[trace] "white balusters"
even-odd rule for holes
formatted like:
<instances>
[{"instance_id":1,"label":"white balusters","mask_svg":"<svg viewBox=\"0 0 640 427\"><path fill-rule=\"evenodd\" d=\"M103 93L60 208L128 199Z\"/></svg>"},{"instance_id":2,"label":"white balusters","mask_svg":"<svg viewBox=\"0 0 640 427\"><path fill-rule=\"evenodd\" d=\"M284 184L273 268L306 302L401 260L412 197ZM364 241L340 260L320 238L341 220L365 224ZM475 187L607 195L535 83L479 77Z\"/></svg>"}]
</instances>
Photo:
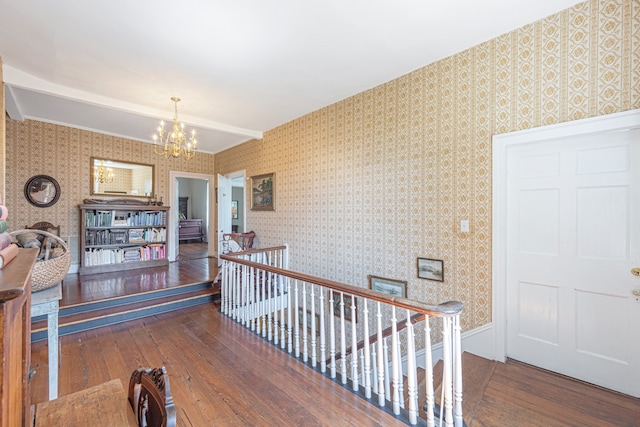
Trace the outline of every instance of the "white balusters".
<instances>
[{"instance_id":1,"label":"white balusters","mask_svg":"<svg viewBox=\"0 0 640 427\"><path fill-rule=\"evenodd\" d=\"M367 300L366 298L363 298L363 313L364 341L363 350L364 356L363 365L363 379L365 391L365 395L368 399L371 398L371 351L369 343L369 314Z\"/></svg>"},{"instance_id":2,"label":"white balusters","mask_svg":"<svg viewBox=\"0 0 640 427\"><path fill-rule=\"evenodd\" d=\"M335 325L335 317L333 313L329 313L330 323L329 332L330 330L330 358L331 378L336 378L336 348ZM331 310L335 307L334 302L334 294L333 290L329 290L329 310Z\"/></svg>"},{"instance_id":3,"label":"white balusters","mask_svg":"<svg viewBox=\"0 0 640 427\"><path fill-rule=\"evenodd\" d=\"M435 427L434 410L434 403L433 370L432 350L431 339L430 319L426 316L425 321L425 355L426 385L426 408L427 427Z\"/></svg>"},{"instance_id":4,"label":"white balusters","mask_svg":"<svg viewBox=\"0 0 640 427\"><path fill-rule=\"evenodd\" d=\"M288 349L288 353L292 353L293 348L292 329L292 320L291 297L291 279L286 278L286 283L287 313L287 335Z\"/></svg>"},{"instance_id":5,"label":"white balusters","mask_svg":"<svg viewBox=\"0 0 640 427\"><path fill-rule=\"evenodd\" d=\"M454 413L454 423L455 427L463 427L462 406L462 367L461 356L462 352L461 345L461 338L460 317L456 316L452 318L454 335L453 339L454 347L454 354L453 358L454 362L454 396L455 400Z\"/></svg>"},{"instance_id":6,"label":"white balusters","mask_svg":"<svg viewBox=\"0 0 640 427\"><path fill-rule=\"evenodd\" d=\"M356 324L357 315L356 308L356 296L351 296L352 305L351 306L351 350L351 364L352 386L353 390L358 391L359 389L358 356L357 358L358 350L358 338Z\"/></svg>"},{"instance_id":7,"label":"white balusters","mask_svg":"<svg viewBox=\"0 0 640 427\"><path fill-rule=\"evenodd\" d=\"M311 301L310 321L311 331L311 362L313 367L317 366L316 330L315 313L315 291L316 285L311 285L310 301Z\"/></svg>"},{"instance_id":8,"label":"white balusters","mask_svg":"<svg viewBox=\"0 0 640 427\"><path fill-rule=\"evenodd\" d=\"M396 307L392 305L392 316L391 320L392 324L392 336L391 334L392 341L391 345L392 355L392 395L393 413L397 415L400 413L399 378L399 366L400 362L398 352L398 335L397 330Z\"/></svg>"},{"instance_id":9,"label":"white balusters","mask_svg":"<svg viewBox=\"0 0 640 427\"><path fill-rule=\"evenodd\" d=\"M320 331L320 352L321 372L324 373L326 372L326 349L325 326L325 290L322 288L320 288L319 309Z\"/></svg>"},{"instance_id":10,"label":"white balusters","mask_svg":"<svg viewBox=\"0 0 640 427\"><path fill-rule=\"evenodd\" d=\"M308 340L307 317L307 302L306 289L307 283L303 281L302 294L302 300L303 304L302 311L302 319L303 319L302 323L303 345L303 361L306 362L308 361Z\"/></svg>"},{"instance_id":11,"label":"white balusters","mask_svg":"<svg viewBox=\"0 0 640 427\"><path fill-rule=\"evenodd\" d=\"M299 284L298 280L295 280L294 291L294 308L293 312L295 327L295 356L300 358L300 334L299 315L298 317L299 309L299 297L298 292L299 288Z\"/></svg>"},{"instance_id":12,"label":"white balusters","mask_svg":"<svg viewBox=\"0 0 640 427\"><path fill-rule=\"evenodd\" d=\"M405 409L404 396L404 376L402 359L402 355L400 337L398 332L398 336L397 345L399 358L398 369L398 388L399 402L400 408Z\"/></svg>"},{"instance_id":13,"label":"white balusters","mask_svg":"<svg viewBox=\"0 0 640 427\"><path fill-rule=\"evenodd\" d=\"M451 332L452 322L450 318L443 318L443 374L442 387L444 391L444 406L441 402L441 418L443 412L444 414L445 427L453 427L452 382L452 365Z\"/></svg>"},{"instance_id":14,"label":"white balusters","mask_svg":"<svg viewBox=\"0 0 640 427\"><path fill-rule=\"evenodd\" d=\"M417 411L417 376L416 357L414 341L415 337L414 336L413 324L411 322L411 312L407 310L407 359L408 402L409 406L408 410L409 414L409 421L411 425L415 425L417 422L418 409Z\"/></svg>"},{"instance_id":15,"label":"white balusters","mask_svg":"<svg viewBox=\"0 0 640 427\"><path fill-rule=\"evenodd\" d=\"M280 304L279 308L280 312L281 349L285 349L286 344L287 340L286 331L286 326L289 325L285 323L285 310L288 294L286 291L286 282L289 280L279 275L278 274L279 292L279 296L278 300Z\"/></svg>"},{"instance_id":16,"label":"white balusters","mask_svg":"<svg viewBox=\"0 0 640 427\"><path fill-rule=\"evenodd\" d=\"M347 384L346 355L346 331L345 327L344 298L344 293L340 291L340 325L341 347L341 358L340 362L341 372L341 380L342 384Z\"/></svg>"},{"instance_id":17,"label":"white balusters","mask_svg":"<svg viewBox=\"0 0 640 427\"><path fill-rule=\"evenodd\" d=\"M429 315L418 322L418 328L424 322L424 342L426 377L426 390L419 391L416 354L418 342L411 316L417 313L425 314L426 309L415 307L415 311L395 300L367 299L367 292L348 291L345 286L322 285L323 281L316 279L307 281L299 275L282 273L288 266L288 253L285 247L276 250L240 255L237 263L226 259L222 260L221 312L254 331L270 342L312 366L334 379L339 375L342 384L356 391L362 390L366 399L375 399L378 405L386 407L413 426L419 422L420 404L424 403L427 427L440 425L435 419L435 400L433 379L432 338ZM459 314L454 316L440 312L434 319L434 326L442 324L444 369L442 389L444 394L441 404L442 427L462 427L462 382ZM418 401L420 392L426 393L426 403ZM246 260L264 266L244 265L241 260Z\"/></svg>"},{"instance_id":18,"label":"white balusters","mask_svg":"<svg viewBox=\"0 0 640 427\"><path fill-rule=\"evenodd\" d=\"M382 324L381 302L377 302L377 348L378 358L377 362L378 386L378 404L384 407L386 399L385 395L388 395L388 389L385 385L385 365L386 361L384 360L385 350L383 347L384 343Z\"/></svg>"}]
</instances>

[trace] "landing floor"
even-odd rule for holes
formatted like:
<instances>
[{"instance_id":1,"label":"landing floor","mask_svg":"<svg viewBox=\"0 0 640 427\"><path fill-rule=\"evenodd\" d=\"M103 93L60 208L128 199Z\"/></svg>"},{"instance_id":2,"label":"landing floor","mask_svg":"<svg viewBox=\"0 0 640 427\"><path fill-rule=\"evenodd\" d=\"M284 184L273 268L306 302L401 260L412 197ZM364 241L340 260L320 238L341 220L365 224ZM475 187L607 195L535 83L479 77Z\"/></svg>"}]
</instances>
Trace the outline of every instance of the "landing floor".
<instances>
[{"instance_id":1,"label":"landing floor","mask_svg":"<svg viewBox=\"0 0 640 427\"><path fill-rule=\"evenodd\" d=\"M214 281L218 272L218 258L207 257L206 243L189 243L180 245L180 254L179 261L171 263L167 266L147 268L91 275L85 275L71 274L66 276L63 282L62 299L59 306L64 307L92 301L107 299L162 289L181 285Z\"/></svg>"}]
</instances>

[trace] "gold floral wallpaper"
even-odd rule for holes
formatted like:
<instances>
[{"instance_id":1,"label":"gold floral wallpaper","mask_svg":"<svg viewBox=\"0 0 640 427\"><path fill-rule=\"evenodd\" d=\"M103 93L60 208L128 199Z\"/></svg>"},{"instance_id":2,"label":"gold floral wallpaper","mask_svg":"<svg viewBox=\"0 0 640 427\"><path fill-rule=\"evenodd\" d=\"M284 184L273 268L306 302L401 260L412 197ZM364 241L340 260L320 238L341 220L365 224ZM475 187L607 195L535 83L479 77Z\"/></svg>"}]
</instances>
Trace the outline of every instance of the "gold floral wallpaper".
<instances>
[{"instance_id":1,"label":"gold floral wallpaper","mask_svg":"<svg viewBox=\"0 0 640 427\"><path fill-rule=\"evenodd\" d=\"M492 135L633 109L640 108L640 3L636 0L591 0L491 40L266 132L263 141L252 141L215 155L215 172L224 174L245 169L248 176L275 172L275 212L247 212L247 226L258 233L260 246L289 243L292 269L366 288L368 274L409 281L409 298L432 303L455 299L466 303L461 323L466 331L491 322L491 167ZM416 257L444 259L445 281L441 283L416 278ZM470 220L470 234L459 233L459 222L464 219Z\"/></svg>"},{"instance_id":2,"label":"gold floral wallpaper","mask_svg":"<svg viewBox=\"0 0 640 427\"><path fill-rule=\"evenodd\" d=\"M4 202L4 192L5 184L4 186L5 178L4 180L5 170L5 130L6 114L0 114L0 196L2 199L3 204ZM0 112L4 113L5 109L5 89L3 81L3 67L2 60L0 57Z\"/></svg>"},{"instance_id":3,"label":"gold floral wallpaper","mask_svg":"<svg viewBox=\"0 0 640 427\"><path fill-rule=\"evenodd\" d=\"M15 230L39 221L46 221L61 225L61 235L75 237L79 235L79 212L77 207L85 199L90 198L91 168L91 157L128 161L134 159L138 162L155 165L155 186L158 199L162 196L166 204L169 194L169 170L199 173L211 173L214 165L212 154L198 153L192 160L176 159L169 159L156 155L152 144L32 120L18 121L6 119L6 205L9 210L9 230ZM30 205L22 194L25 183L30 177L39 174L49 175L57 180L61 188L61 196L58 202L51 207L44 209ZM72 248L72 252L77 252L78 248ZM96 197L104 200L109 197Z\"/></svg>"}]
</instances>

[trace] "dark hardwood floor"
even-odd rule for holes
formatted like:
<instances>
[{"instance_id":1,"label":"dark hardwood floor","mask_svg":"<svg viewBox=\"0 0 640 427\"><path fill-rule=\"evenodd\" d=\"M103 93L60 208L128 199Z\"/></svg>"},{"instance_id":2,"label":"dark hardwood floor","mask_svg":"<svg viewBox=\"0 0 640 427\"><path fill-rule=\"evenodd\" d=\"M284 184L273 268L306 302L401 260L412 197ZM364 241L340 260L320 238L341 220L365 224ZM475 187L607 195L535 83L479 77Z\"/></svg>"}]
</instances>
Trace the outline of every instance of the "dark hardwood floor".
<instances>
[{"instance_id":1,"label":"dark hardwood floor","mask_svg":"<svg viewBox=\"0 0 640 427\"><path fill-rule=\"evenodd\" d=\"M61 337L60 395L65 395L118 377L127 386L131 372L139 367L166 366L178 415L178 426L394 426L402 423L333 382L221 314L217 303L211 303ZM464 417L468 426L545 426L640 426L640 400L596 387L511 360L504 364L465 354L463 359L464 381ZM169 286L177 280L193 280L198 277L216 276L216 259L199 258L172 263L163 275L157 272L127 271L119 282L112 273L80 282L93 290L79 293L86 298L133 291L137 282L141 290L151 286ZM31 382L32 404L44 401L47 395L47 343L43 341L32 345L32 365L36 372ZM98 291L101 282L107 291Z\"/></svg>"},{"instance_id":2,"label":"dark hardwood floor","mask_svg":"<svg viewBox=\"0 0 640 427\"><path fill-rule=\"evenodd\" d=\"M99 300L147 292L187 284L200 283L214 280L218 272L217 258L207 256L207 243L186 243L179 246L179 261L171 263L167 266L131 270L123 272L117 272L80 276L76 274L67 275L63 282L63 296L59 306L64 307Z\"/></svg>"}]
</instances>

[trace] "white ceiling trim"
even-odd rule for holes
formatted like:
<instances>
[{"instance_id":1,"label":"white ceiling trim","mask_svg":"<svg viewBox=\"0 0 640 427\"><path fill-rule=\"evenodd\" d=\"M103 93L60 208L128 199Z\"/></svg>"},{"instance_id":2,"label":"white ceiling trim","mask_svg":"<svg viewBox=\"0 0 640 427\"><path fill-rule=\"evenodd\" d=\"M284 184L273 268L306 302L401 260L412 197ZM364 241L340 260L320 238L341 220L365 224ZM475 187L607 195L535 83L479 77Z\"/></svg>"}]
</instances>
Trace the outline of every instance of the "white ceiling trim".
<instances>
[{"instance_id":1,"label":"white ceiling trim","mask_svg":"<svg viewBox=\"0 0 640 427\"><path fill-rule=\"evenodd\" d=\"M16 87L40 93L87 104L160 120L173 115L171 107L166 110L160 110L129 103L60 85L41 79L12 67L4 64L3 69L4 82L9 87ZM186 124L197 127L219 131L252 138L261 139L263 135L262 131L248 129L234 126L210 120L185 115L179 110L179 119ZM43 121L48 122L42 117L27 117ZM16 111L20 117L25 117L19 113L19 107ZM20 120L9 113L12 119ZM67 125L69 123L58 123Z\"/></svg>"}]
</instances>

